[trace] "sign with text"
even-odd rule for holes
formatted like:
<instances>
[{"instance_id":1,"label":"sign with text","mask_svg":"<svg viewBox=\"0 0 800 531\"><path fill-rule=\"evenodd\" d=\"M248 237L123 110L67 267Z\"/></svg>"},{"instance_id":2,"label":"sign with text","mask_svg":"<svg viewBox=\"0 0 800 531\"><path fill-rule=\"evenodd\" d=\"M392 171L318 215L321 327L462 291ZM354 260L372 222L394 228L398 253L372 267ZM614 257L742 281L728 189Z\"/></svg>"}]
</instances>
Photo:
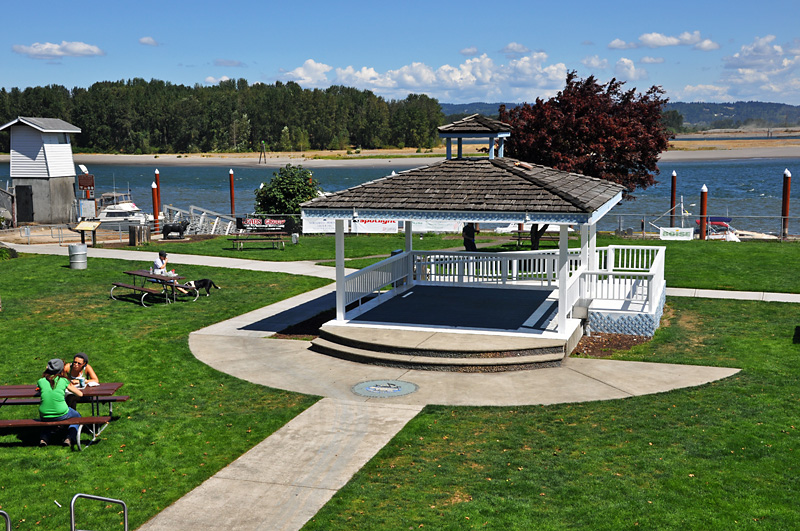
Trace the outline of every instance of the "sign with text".
<instances>
[{"instance_id":1,"label":"sign with text","mask_svg":"<svg viewBox=\"0 0 800 531\"><path fill-rule=\"evenodd\" d=\"M247 217L242 220L242 223L245 229L255 231L283 231L286 223L286 219L277 219L254 217Z\"/></svg>"},{"instance_id":2,"label":"sign with text","mask_svg":"<svg viewBox=\"0 0 800 531\"><path fill-rule=\"evenodd\" d=\"M385 234L398 232L398 224L397 220L358 219L351 222L351 232L357 234L373 234L380 233Z\"/></svg>"},{"instance_id":3,"label":"sign with text","mask_svg":"<svg viewBox=\"0 0 800 531\"><path fill-rule=\"evenodd\" d=\"M95 180L93 175L89 174L81 174L77 176L78 180L78 186L79 190L83 191L90 190L95 190Z\"/></svg>"},{"instance_id":4,"label":"sign with text","mask_svg":"<svg viewBox=\"0 0 800 531\"><path fill-rule=\"evenodd\" d=\"M694 236L694 232L693 228L671 227L662 228L660 230L660 240L693 240Z\"/></svg>"},{"instance_id":5,"label":"sign with text","mask_svg":"<svg viewBox=\"0 0 800 531\"><path fill-rule=\"evenodd\" d=\"M331 234L335 233L335 220L324 218L320 219L316 218L306 218L304 217L302 221L302 230L304 234Z\"/></svg>"}]
</instances>

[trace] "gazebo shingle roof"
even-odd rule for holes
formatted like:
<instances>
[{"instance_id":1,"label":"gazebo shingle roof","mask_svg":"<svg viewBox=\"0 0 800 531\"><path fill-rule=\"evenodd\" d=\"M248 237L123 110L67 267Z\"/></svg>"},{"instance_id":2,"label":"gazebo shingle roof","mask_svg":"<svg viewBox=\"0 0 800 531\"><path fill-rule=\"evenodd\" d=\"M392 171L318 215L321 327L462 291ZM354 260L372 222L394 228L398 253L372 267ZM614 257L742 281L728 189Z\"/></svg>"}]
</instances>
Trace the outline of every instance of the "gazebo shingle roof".
<instances>
[{"instance_id":1,"label":"gazebo shingle roof","mask_svg":"<svg viewBox=\"0 0 800 531\"><path fill-rule=\"evenodd\" d=\"M448 212L460 214L456 218L464 217L464 213L502 214L523 213L549 215L564 214L589 216L622 193L623 186L604 180L536 165L532 165L508 158L482 159L453 159L406 171L311 200L301 205L306 215L313 214L316 210L337 211L422 211L441 213L444 218Z\"/></svg>"},{"instance_id":2,"label":"gazebo shingle roof","mask_svg":"<svg viewBox=\"0 0 800 531\"><path fill-rule=\"evenodd\" d=\"M453 123L438 127L440 135L454 136L457 134L485 134L510 133L512 128L509 124L483 116L479 114L476 114L466 117Z\"/></svg>"}]
</instances>

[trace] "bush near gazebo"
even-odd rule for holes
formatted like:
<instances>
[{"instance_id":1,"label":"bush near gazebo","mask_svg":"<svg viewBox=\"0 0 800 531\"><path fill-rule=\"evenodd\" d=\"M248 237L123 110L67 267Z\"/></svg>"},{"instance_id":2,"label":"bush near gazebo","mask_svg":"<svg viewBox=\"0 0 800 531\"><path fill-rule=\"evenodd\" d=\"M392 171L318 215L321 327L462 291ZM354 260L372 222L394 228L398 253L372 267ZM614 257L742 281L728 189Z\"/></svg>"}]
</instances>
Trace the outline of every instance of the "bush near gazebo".
<instances>
[{"instance_id":1,"label":"bush near gazebo","mask_svg":"<svg viewBox=\"0 0 800 531\"><path fill-rule=\"evenodd\" d=\"M268 184L262 183L261 187L255 191L255 209L257 214L278 215L300 215L300 205L304 202L314 198L322 191L319 182L314 180L312 172L300 166L294 166L288 164L274 173L272 178ZM294 232L300 221L295 217L289 217L283 230L289 232Z\"/></svg>"}]
</instances>

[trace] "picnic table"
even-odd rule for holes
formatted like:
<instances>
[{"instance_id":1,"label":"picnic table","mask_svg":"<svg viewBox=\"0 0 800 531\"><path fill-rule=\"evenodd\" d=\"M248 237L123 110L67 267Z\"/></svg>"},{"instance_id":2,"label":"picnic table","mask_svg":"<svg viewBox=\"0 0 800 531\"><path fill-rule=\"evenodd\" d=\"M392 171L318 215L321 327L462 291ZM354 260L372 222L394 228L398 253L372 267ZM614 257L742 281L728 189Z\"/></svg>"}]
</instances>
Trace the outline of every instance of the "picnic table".
<instances>
[{"instance_id":1,"label":"picnic table","mask_svg":"<svg viewBox=\"0 0 800 531\"><path fill-rule=\"evenodd\" d=\"M141 293L140 303L144 306L148 306L146 302L147 295L163 295L166 304L177 300L178 287L190 293L194 292L193 302L197 300L199 296L199 291L195 287L178 283L186 278L178 275L165 275L156 273L146 270L134 270L123 272L133 278L133 283L116 282L112 283L110 295L112 299L118 300L114 293L117 288L123 288L128 289L136 293ZM148 281L154 283L160 287L157 288L147 287ZM141 279L141 285L136 284Z\"/></svg>"},{"instance_id":2,"label":"picnic table","mask_svg":"<svg viewBox=\"0 0 800 531\"><path fill-rule=\"evenodd\" d=\"M228 238L229 241L233 241L235 243L238 250L243 250L245 242L265 241L270 243L273 249L278 248L285 249L286 238L289 237L289 233L278 231L249 231L245 230L234 234L233 236Z\"/></svg>"},{"instance_id":3,"label":"picnic table","mask_svg":"<svg viewBox=\"0 0 800 531\"><path fill-rule=\"evenodd\" d=\"M82 426L86 425L92 436L93 443L112 419L113 403L127 401L130 396L122 396L114 394L125 384L118 382L105 382L94 386L88 385L81 389L83 396L78 400L82 403L89 403L91 408L91 415L59 421L44 421L37 419L12 419L0 420L0 428L11 429L78 424L78 435L76 443L81 450L80 436ZM39 388L35 385L7 385L0 387L0 406L40 405ZM103 403L108 405L108 415L102 415L100 410Z\"/></svg>"}]
</instances>

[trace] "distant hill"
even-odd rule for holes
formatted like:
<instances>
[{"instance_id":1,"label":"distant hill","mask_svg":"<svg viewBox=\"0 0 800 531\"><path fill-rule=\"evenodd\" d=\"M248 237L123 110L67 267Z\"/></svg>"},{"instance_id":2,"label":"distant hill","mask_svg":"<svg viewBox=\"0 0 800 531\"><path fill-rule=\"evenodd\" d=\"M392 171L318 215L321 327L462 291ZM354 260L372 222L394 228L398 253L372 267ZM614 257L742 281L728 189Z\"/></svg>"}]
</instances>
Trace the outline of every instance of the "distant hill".
<instances>
[{"instance_id":1,"label":"distant hill","mask_svg":"<svg viewBox=\"0 0 800 531\"><path fill-rule=\"evenodd\" d=\"M800 106L795 106L777 103L751 102L717 103L695 103L671 102L666 105L666 110L674 110L680 113L684 119L684 126L700 128L738 128L747 126L760 127L780 127L791 126L800 124Z\"/></svg>"},{"instance_id":2,"label":"distant hill","mask_svg":"<svg viewBox=\"0 0 800 531\"><path fill-rule=\"evenodd\" d=\"M475 102L464 104L456 104L440 103L443 114L451 121L462 118L469 115L476 114L480 114L488 117L497 118L499 114L499 109L500 105L505 104L507 108L512 108L521 104L517 103L496 103Z\"/></svg>"},{"instance_id":3,"label":"distant hill","mask_svg":"<svg viewBox=\"0 0 800 531\"><path fill-rule=\"evenodd\" d=\"M665 107L666 111L675 110L683 116L683 126L700 129L717 128L768 127L783 127L800 125L800 107L786 104L758 102L748 102L720 103L696 103L670 102ZM474 102L466 104L456 104L440 103L443 112L449 122L474 113L497 118L501 103ZM517 107L520 103L504 103L509 108Z\"/></svg>"}]
</instances>

